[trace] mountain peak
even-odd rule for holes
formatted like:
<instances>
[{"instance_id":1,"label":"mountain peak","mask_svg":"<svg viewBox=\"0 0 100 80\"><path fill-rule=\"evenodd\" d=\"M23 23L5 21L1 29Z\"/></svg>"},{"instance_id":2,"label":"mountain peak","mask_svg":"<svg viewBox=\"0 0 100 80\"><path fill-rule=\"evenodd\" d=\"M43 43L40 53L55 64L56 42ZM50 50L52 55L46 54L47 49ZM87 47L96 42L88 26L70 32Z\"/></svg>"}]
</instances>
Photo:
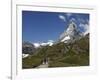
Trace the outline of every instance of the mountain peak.
<instances>
[{"instance_id":1,"label":"mountain peak","mask_svg":"<svg viewBox=\"0 0 100 80\"><path fill-rule=\"evenodd\" d=\"M60 41L63 42L67 43L69 40L72 40L79 36L79 32L77 28L77 24L73 21L70 21L68 26L66 30L60 35Z\"/></svg>"}]
</instances>

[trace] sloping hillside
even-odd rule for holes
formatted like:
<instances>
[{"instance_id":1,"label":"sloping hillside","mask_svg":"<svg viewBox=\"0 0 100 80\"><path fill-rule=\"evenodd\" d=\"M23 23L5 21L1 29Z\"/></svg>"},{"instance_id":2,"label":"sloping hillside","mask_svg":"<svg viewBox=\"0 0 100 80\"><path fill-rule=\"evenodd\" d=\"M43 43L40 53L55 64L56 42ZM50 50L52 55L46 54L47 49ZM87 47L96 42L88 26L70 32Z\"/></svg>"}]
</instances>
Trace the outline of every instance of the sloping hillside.
<instances>
[{"instance_id":1,"label":"sloping hillside","mask_svg":"<svg viewBox=\"0 0 100 80\"><path fill-rule=\"evenodd\" d=\"M61 42L53 45L54 46L47 46L37 49L37 51L35 51L35 53L26 58L24 58L22 59L23 63L22 61L23 65L23 68L33 68L37 67L42 64L45 59L48 59L48 66L51 67L62 67L77 66L88 66L89 64L89 34L88 34L84 37L82 37L82 38L71 43L65 43Z\"/></svg>"}]
</instances>

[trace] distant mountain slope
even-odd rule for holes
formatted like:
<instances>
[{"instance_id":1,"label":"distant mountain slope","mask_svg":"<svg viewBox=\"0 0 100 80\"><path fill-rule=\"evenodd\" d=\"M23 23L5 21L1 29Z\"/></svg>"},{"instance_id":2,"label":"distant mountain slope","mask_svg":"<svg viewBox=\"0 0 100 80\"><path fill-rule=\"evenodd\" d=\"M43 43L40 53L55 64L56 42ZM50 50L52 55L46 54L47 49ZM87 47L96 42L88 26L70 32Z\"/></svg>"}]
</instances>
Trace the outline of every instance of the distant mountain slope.
<instances>
[{"instance_id":1,"label":"distant mountain slope","mask_svg":"<svg viewBox=\"0 0 100 80\"><path fill-rule=\"evenodd\" d=\"M23 42L22 45L22 53L25 54L33 54L36 49L35 48L33 44L29 42Z\"/></svg>"}]
</instances>

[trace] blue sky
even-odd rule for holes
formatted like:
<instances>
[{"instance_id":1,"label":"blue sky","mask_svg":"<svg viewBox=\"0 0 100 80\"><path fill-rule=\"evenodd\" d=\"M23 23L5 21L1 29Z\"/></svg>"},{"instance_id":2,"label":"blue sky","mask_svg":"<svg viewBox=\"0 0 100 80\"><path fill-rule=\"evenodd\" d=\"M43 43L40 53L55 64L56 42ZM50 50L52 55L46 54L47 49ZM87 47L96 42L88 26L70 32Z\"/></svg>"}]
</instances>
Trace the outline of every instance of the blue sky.
<instances>
[{"instance_id":1,"label":"blue sky","mask_svg":"<svg viewBox=\"0 0 100 80\"><path fill-rule=\"evenodd\" d=\"M88 31L89 23L89 14L75 13L67 13L51 12L44 12L28 11L22 11L22 31L23 41L38 42L45 42L49 40L54 40L54 41L58 39L61 33L66 29L67 29L67 24L68 26L69 21L73 20L77 25L79 30L82 32L84 32Z\"/></svg>"}]
</instances>

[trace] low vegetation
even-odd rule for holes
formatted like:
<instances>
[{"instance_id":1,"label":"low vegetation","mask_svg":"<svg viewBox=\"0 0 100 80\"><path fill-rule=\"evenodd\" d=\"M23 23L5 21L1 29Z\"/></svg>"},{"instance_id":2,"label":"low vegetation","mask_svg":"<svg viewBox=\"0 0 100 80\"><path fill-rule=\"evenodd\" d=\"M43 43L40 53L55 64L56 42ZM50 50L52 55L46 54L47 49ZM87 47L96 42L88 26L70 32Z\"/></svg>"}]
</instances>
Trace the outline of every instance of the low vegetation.
<instances>
[{"instance_id":1,"label":"low vegetation","mask_svg":"<svg viewBox=\"0 0 100 80\"><path fill-rule=\"evenodd\" d=\"M79 40L76 41L72 43L60 43L62 42L52 45L54 46L47 46L40 48L33 53L35 54L29 54L31 55L27 57L22 59L22 67L25 68L34 68L40 65L41 64L42 64L43 59L48 58L49 60L48 65L49 63L49 67L65 67L80 66L89 66L89 34Z\"/></svg>"}]
</instances>

